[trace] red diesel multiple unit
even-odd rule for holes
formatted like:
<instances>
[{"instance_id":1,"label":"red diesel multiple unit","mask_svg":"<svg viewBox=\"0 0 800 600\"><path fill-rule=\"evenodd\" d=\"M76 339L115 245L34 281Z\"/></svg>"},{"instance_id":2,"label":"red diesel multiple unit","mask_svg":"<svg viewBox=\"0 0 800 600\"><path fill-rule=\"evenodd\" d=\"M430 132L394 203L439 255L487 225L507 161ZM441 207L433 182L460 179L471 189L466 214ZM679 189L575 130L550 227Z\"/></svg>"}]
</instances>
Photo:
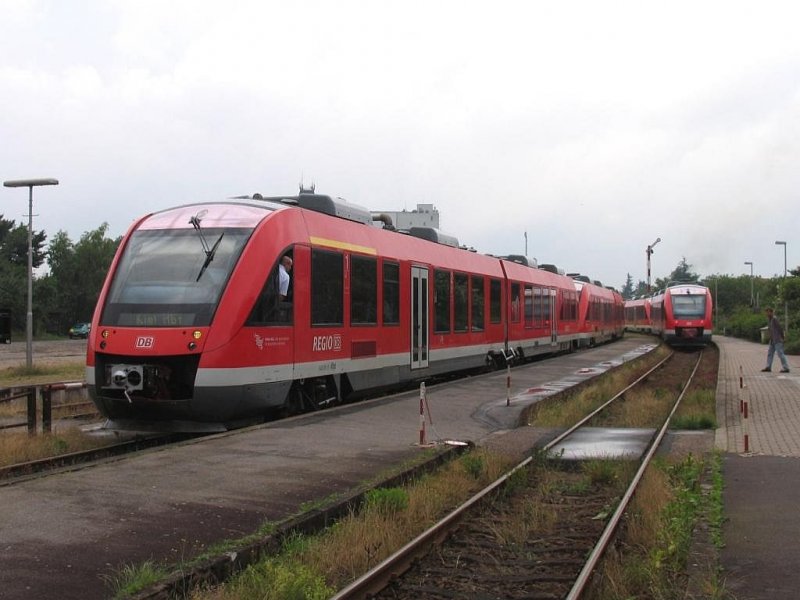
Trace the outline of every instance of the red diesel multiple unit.
<instances>
[{"instance_id":1,"label":"red diesel multiple unit","mask_svg":"<svg viewBox=\"0 0 800 600\"><path fill-rule=\"evenodd\" d=\"M211 430L235 427L261 418L275 410L294 412L321 407L355 397L364 392L449 373L565 350L622 335L622 301L618 294L594 284L578 285L572 278L526 265L525 260L487 256L459 247L456 239L425 227L403 232L374 226L371 213L328 196L303 192L293 197L264 198L258 195L219 202L180 206L145 216L131 227L117 251L95 309L88 345L86 377L91 397L115 427ZM291 284L285 299L278 291L279 264L283 256L292 257Z\"/></svg>"},{"instance_id":2,"label":"red diesel multiple unit","mask_svg":"<svg viewBox=\"0 0 800 600\"><path fill-rule=\"evenodd\" d=\"M628 300L624 302L625 324L625 330L646 333L652 333L651 304L651 299L648 297Z\"/></svg>"},{"instance_id":3,"label":"red diesel multiple unit","mask_svg":"<svg viewBox=\"0 0 800 600\"><path fill-rule=\"evenodd\" d=\"M704 345L711 342L713 325L712 316L712 298L709 288L696 284L679 283L671 285L651 298L652 331L671 345Z\"/></svg>"}]
</instances>

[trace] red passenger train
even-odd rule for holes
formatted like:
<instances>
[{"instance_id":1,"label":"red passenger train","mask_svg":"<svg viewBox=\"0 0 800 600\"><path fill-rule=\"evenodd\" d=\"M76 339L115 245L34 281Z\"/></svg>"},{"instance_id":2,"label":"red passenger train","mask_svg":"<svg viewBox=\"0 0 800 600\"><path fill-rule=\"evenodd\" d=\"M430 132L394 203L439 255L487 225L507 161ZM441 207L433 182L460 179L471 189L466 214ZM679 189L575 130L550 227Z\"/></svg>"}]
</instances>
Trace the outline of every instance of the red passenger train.
<instances>
[{"instance_id":1,"label":"red passenger train","mask_svg":"<svg viewBox=\"0 0 800 600\"><path fill-rule=\"evenodd\" d=\"M710 291L707 287L691 283L671 283L668 287L645 300L644 307L649 304L650 316L649 326L651 331L672 345L704 345L711 342L713 326L712 313L712 299ZM626 314L635 315L642 300L632 300L625 303ZM634 323L638 323L640 330L648 326L646 322L634 319ZM631 328L631 321L626 318L626 325Z\"/></svg>"},{"instance_id":2,"label":"red passenger train","mask_svg":"<svg viewBox=\"0 0 800 600\"><path fill-rule=\"evenodd\" d=\"M578 285L572 278L527 265L525 259L484 255L459 247L457 240L427 227L401 232L375 226L370 212L327 196L302 191L296 196L265 198L257 195L220 202L184 205L145 216L131 227L117 251L95 309L88 346L86 377L92 399L114 427L140 428L146 424L166 429L216 430L238 426L280 410L296 412L352 399L365 392L444 374L593 344L623 335L623 309L620 294L593 284ZM279 291L279 263L284 256L292 258L291 284L285 298Z\"/></svg>"},{"instance_id":3,"label":"red passenger train","mask_svg":"<svg viewBox=\"0 0 800 600\"><path fill-rule=\"evenodd\" d=\"M651 300L648 296L643 298L638 298L625 301L624 305L625 319L625 326L626 330L644 333L652 333Z\"/></svg>"}]
</instances>

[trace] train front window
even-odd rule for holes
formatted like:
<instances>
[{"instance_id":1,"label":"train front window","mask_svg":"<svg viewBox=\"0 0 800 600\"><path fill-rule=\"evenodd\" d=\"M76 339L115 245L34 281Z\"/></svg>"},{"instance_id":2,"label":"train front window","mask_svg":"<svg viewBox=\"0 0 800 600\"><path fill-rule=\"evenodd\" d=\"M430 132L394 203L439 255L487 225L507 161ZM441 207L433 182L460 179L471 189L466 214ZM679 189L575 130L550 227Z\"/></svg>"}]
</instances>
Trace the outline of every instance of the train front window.
<instances>
[{"instance_id":1,"label":"train front window","mask_svg":"<svg viewBox=\"0 0 800 600\"><path fill-rule=\"evenodd\" d=\"M101 319L102 325L163 327L180 326L204 326L210 324L225 285L253 229L239 228L234 229L210 228L202 231L209 244L203 244L195 230L150 230L138 231L133 234L118 264Z\"/></svg>"},{"instance_id":2,"label":"train front window","mask_svg":"<svg viewBox=\"0 0 800 600\"><path fill-rule=\"evenodd\" d=\"M682 294L672 296L673 313L676 318L702 318L705 316L706 304L706 295L701 295Z\"/></svg>"}]
</instances>

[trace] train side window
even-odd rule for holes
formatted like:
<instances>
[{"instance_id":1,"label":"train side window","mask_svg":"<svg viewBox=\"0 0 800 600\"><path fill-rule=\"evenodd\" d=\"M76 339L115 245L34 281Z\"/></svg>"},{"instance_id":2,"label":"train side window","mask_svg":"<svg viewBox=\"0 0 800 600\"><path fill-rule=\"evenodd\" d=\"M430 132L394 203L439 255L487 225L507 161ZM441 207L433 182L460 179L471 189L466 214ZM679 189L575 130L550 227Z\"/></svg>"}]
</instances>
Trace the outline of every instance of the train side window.
<instances>
[{"instance_id":1,"label":"train side window","mask_svg":"<svg viewBox=\"0 0 800 600\"><path fill-rule=\"evenodd\" d=\"M267 325L272 326L282 326L291 325L293 321L293 306L291 301L293 293L293 286L290 279L289 291L285 300L279 295L279 283L280 279L279 266L284 255L292 258L292 249L281 253L269 273L265 281L260 294L248 318L246 325L251 326Z\"/></svg>"},{"instance_id":2,"label":"train side window","mask_svg":"<svg viewBox=\"0 0 800 600\"><path fill-rule=\"evenodd\" d=\"M436 270L434 276L434 293L435 333L450 333L451 329L450 316L451 284L451 275L450 271Z\"/></svg>"},{"instance_id":3,"label":"train side window","mask_svg":"<svg viewBox=\"0 0 800 600\"><path fill-rule=\"evenodd\" d=\"M468 326L469 278L467 274L459 273L455 273L454 278L454 330L457 332L467 332Z\"/></svg>"},{"instance_id":4,"label":"train side window","mask_svg":"<svg viewBox=\"0 0 800 600\"><path fill-rule=\"evenodd\" d=\"M399 272L400 268L398 263L392 262L384 261L383 266L383 325L398 325L400 321L399 309L400 311L400 281Z\"/></svg>"},{"instance_id":5,"label":"train side window","mask_svg":"<svg viewBox=\"0 0 800 600\"><path fill-rule=\"evenodd\" d=\"M350 263L350 287L351 291L350 306L350 316L351 324L373 325L377 324L377 258L352 255Z\"/></svg>"},{"instance_id":6,"label":"train side window","mask_svg":"<svg viewBox=\"0 0 800 600\"><path fill-rule=\"evenodd\" d=\"M490 323L500 323L502 319L502 299L501 290L502 288L501 281L496 279L490 279Z\"/></svg>"},{"instance_id":7,"label":"train side window","mask_svg":"<svg viewBox=\"0 0 800 600\"><path fill-rule=\"evenodd\" d=\"M543 295L543 289L536 286L533 290L533 320L534 326L543 327L544 316Z\"/></svg>"},{"instance_id":8,"label":"train side window","mask_svg":"<svg viewBox=\"0 0 800 600\"><path fill-rule=\"evenodd\" d=\"M312 249L311 264L311 325L343 325L343 257L341 253L316 249Z\"/></svg>"},{"instance_id":9,"label":"train side window","mask_svg":"<svg viewBox=\"0 0 800 600\"><path fill-rule=\"evenodd\" d=\"M471 310L471 331L483 331L485 327L485 281L483 277L477 276L471 276L471 295L472 299Z\"/></svg>"},{"instance_id":10,"label":"train side window","mask_svg":"<svg viewBox=\"0 0 800 600\"><path fill-rule=\"evenodd\" d=\"M524 297L524 327L529 328L533 326L533 290L532 286L525 286Z\"/></svg>"},{"instance_id":11,"label":"train side window","mask_svg":"<svg viewBox=\"0 0 800 600\"><path fill-rule=\"evenodd\" d=\"M567 291L562 293L562 301L560 315L561 320L566 321L573 321L577 319L577 300L575 292Z\"/></svg>"},{"instance_id":12,"label":"train side window","mask_svg":"<svg viewBox=\"0 0 800 600\"><path fill-rule=\"evenodd\" d=\"M521 314L521 307L520 292L521 286L518 282L511 283L511 322L516 323L520 322Z\"/></svg>"}]
</instances>

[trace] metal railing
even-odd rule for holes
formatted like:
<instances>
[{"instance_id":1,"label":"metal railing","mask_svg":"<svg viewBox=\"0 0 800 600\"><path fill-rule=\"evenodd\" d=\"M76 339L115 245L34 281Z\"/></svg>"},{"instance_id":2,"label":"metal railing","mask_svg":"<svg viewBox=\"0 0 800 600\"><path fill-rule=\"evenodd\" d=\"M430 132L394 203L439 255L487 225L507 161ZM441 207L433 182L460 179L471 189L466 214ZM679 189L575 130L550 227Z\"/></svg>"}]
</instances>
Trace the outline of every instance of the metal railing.
<instances>
[{"instance_id":1,"label":"metal railing","mask_svg":"<svg viewBox=\"0 0 800 600\"><path fill-rule=\"evenodd\" d=\"M88 386L85 382L61 382L57 383L0 389L0 403L10 402L26 398L26 419L4 423L0 423L0 430L4 430L25 427L30 435L52 432L53 414L53 397L56 392L84 389ZM56 404L58 408L72 408L91 405L88 401Z\"/></svg>"}]
</instances>

